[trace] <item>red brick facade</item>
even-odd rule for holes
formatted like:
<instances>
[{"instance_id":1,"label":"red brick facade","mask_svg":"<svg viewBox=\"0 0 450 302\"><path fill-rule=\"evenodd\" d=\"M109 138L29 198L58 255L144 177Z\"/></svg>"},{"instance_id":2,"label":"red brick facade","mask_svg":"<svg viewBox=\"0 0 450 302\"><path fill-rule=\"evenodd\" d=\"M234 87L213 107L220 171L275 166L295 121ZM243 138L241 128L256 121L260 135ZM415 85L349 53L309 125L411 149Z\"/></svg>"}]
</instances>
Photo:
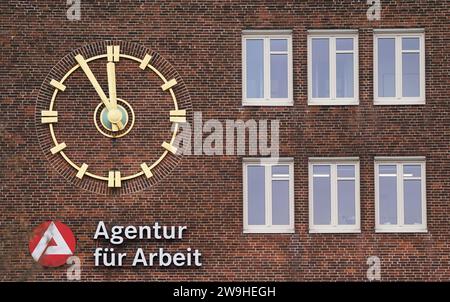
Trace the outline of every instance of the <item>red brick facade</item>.
<instances>
[{"instance_id":1,"label":"red brick facade","mask_svg":"<svg viewBox=\"0 0 450 302\"><path fill-rule=\"evenodd\" d=\"M78 240L76 254L82 260L82 280L172 280L257 281L366 280L367 258L375 255L381 259L381 280L450 280L450 211L449 98L450 68L449 43L450 1L382 1L381 21L367 21L367 1L130 1L81 1L81 21L69 21L66 17L66 1L7 1L0 2L2 37L2 48L0 146L0 222L0 280L65 280L66 268L46 269L35 263L29 254L27 246L32 229L45 220L59 219L71 228ZM242 160L240 156L184 156L166 177L138 192L119 194L108 192L95 193L77 184L58 167L50 163L40 144L39 106L38 97L47 75L62 58L81 47L108 40L137 43L157 53L169 62L189 93L192 110L203 112L203 119L280 119L280 156L294 158L295 178L295 234L243 234ZM121 71L128 76L120 82L123 95L137 100L139 109L146 117L125 143L113 145L98 134L90 134L91 113L85 119L77 119L92 99L97 97L86 79L75 78L65 102L73 102L77 108L61 117L59 133L80 146L72 155L95 162L125 166L140 163L142 157L155 152L170 131L170 124L162 113L170 110L166 95L143 84L148 80L136 74L125 64ZM426 105L373 106L373 30L378 28L421 28L425 30L426 64ZM360 158L361 234L312 234L308 232L308 157L356 156ZM241 34L245 29L292 29L294 107L242 107ZM427 233L375 233L374 156L426 156ZM308 29L359 29L359 106L307 106L307 33ZM133 252L138 246L150 251L162 246L170 251L192 247L202 251L202 268L94 267L93 254L96 245L107 247L108 243L92 240L99 219L110 225L140 225L144 224L187 225L189 229L181 242L128 242L116 250ZM98 80L107 88L105 71L101 65L92 68L105 75ZM152 104L151 110L142 102L143 98ZM123 156L111 158L111 150Z\"/></svg>"}]
</instances>

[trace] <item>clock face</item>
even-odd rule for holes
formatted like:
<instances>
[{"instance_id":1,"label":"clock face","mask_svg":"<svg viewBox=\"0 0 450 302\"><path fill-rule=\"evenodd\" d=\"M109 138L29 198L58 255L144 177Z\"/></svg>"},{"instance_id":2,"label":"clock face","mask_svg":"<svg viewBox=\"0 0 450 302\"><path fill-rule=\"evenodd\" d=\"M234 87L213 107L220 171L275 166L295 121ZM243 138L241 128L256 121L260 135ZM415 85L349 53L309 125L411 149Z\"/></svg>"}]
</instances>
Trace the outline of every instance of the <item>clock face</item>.
<instances>
[{"instance_id":1,"label":"clock face","mask_svg":"<svg viewBox=\"0 0 450 302\"><path fill-rule=\"evenodd\" d=\"M116 42L105 41L83 47L72 52L57 63L42 84L37 100L36 111L36 125L39 142L47 158L58 172L75 185L96 193L107 194L124 194L139 191L154 185L172 172L182 158L176 147L177 141L187 134L180 133L180 124L189 120L192 110L189 94L182 79L169 62L157 53L137 44L120 41Z\"/></svg>"}]
</instances>

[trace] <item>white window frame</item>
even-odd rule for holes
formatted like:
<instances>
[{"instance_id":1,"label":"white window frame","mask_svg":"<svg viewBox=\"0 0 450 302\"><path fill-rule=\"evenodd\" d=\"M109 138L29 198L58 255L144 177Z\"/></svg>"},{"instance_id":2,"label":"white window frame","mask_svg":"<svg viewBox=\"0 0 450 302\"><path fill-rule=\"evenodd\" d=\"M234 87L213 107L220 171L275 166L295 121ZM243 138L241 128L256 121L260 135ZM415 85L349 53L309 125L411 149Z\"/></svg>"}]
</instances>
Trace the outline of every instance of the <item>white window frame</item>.
<instances>
[{"instance_id":1,"label":"white window frame","mask_svg":"<svg viewBox=\"0 0 450 302\"><path fill-rule=\"evenodd\" d=\"M309 233L361 233L360 220L360 178L359 157L334 157L316 158L309 158L308 164L309 176ZM338 165L355 165L355 225L338 225L338 215L337 182L338 184L337 169ZM327 165L331 166L330 172L331 190L331 225L314 225L314 218L313 185L313 165Z\"/></svg>"},{"instance_id":2,"label":"white window frame","mask_svg":"<svg viewBox=\"0 0 450 302\"><path fill-rule=\"evenodd\" d=\"M422 232L427 232L427 219L426 196L426 161L425 157L375 157L375 165L374 169L375 175L375 210L376 220L375 231L378 233L388 233L393 232L397 233ZM421 178L422 206L422 224L418 225L408 225L404 224L404 202L403 189L404 183L403 166L406 165L421 165ZM379 165L396 165L397 176L397 224L395 225L380 224L379 194Z\"/></svg>"},{"instance_id":3,"label":"white window frame","mask_svg":"<svg viewBox=\"0 0 450 302\"><path fill-rule=\"evenodd\" d=\"M330 105L334 106L347 105L359 105L359 71L358 30L309 30L308 33L307 49L308 63L308 105ZM327 98L313 98L312 88L312 40L315 38L329 38L329 60L330 64L329 68L330 72L330 96ZM353 53L354 57L354 94L353 98L336 98L336 53ZM336 38L353 38L353 51L336 51Z\"/></svg>"},{"instance_id":4,"label":"white window frame","mask_svg":"<svg viewBox=\"0 0 450 302\"><path fill-rule=\"evenodd\" d=\"M374 105L420 105L426 103L425 92L426 87L425 80L425 34L423 29L379 29L374 31L374 51L373 55L374 79ZM403 97L402 94L402 54L405 52L418 52L416 51L402 51L402 39L403 37L419 38L419 43L420 47L419 52L419 58L420 65L419 69L420 75L420 97ZM378 38L395 38L395 83L396 97L379 97L378 92Z\"/></svg>"},{"instance_id":5,"label":"white window frame","mask_svg":"<svg viewBox=\"0 0 450 302\"><path fill-rule=\"evenodd\" d=\"M295 233L294 224L294 163L293 158L244 158L243 161L243 233ZM247 167L252 166L265 166L265 225L249 225L248 221L247 176L248 178ZM272 225L272 180L277 179L277 177L272 177L271 167L277 165L289 165L289 171L289 217L290 225Z\"/></svg>"},{"instance_id":6,"label":"white window frame","mask_svg":"<svg viewBox=\"0 0 450 302\"><path fill-rule=\"evenodd\" d=\"M292 41L292 30L267 30L263 31L257 30L246 30L242 32L242 106L293 106L293 84ZM246 55L246 41L249 39L263 39L264 51L264 98L247 98ZM288 98L271 98L270 62L270 54L279 53L287 54L288 66ZM270 39L287 39L287 52L270 52Z\"/></svg>"}]
</instances>

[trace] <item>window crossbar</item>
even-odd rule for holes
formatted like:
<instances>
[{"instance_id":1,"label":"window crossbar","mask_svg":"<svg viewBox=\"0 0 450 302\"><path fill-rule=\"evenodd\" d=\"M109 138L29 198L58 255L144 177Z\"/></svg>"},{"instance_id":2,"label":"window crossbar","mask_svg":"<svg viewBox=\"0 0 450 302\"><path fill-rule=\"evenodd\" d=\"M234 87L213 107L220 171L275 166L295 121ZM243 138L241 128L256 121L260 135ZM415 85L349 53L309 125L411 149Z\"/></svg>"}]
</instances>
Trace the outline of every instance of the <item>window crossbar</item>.
<instances>
[{"instance_id":1,"label":"window crossbar","mask_svg":"<svg viewBox=\"0 0 450 302\"><path fill-rule=\"evenodd\" d=\"M326 178L330 177L330 174L313 174L313 177L318 177L321 178L319 177Z\"/></svg>"},{"instance_id":2,"label":"window crossbar","mask_svg":"<svg viewBox=\"0 0 450 302\"><path fill-rule=\"evenodd\" d=\"M397 174L379 174L380 177L397 177Z\"/></svg>"}]
</instances>

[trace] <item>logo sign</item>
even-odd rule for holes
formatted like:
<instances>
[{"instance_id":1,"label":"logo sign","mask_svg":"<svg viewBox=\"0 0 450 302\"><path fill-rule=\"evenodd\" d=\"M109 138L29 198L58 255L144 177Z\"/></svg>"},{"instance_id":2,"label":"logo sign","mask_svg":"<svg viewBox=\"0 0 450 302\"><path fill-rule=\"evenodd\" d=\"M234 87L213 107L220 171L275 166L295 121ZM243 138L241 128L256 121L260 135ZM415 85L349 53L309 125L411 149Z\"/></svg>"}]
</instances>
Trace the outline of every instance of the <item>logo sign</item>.
<instances>
[{"instance_id":1,"label":"logo sign","mask_svg":"<svg viewBox=\"0 0 450 302\"><path fill-rule=\"evenodd\" d=\"M43 266L50 267L57 267L65 264L68 258L74 253L76 245L76 240L70 228L66 225L58 221L46 221L38 226L33 232L32 238L29 242L29 250L34 260Z\"/></svg>"}]
</instances>

